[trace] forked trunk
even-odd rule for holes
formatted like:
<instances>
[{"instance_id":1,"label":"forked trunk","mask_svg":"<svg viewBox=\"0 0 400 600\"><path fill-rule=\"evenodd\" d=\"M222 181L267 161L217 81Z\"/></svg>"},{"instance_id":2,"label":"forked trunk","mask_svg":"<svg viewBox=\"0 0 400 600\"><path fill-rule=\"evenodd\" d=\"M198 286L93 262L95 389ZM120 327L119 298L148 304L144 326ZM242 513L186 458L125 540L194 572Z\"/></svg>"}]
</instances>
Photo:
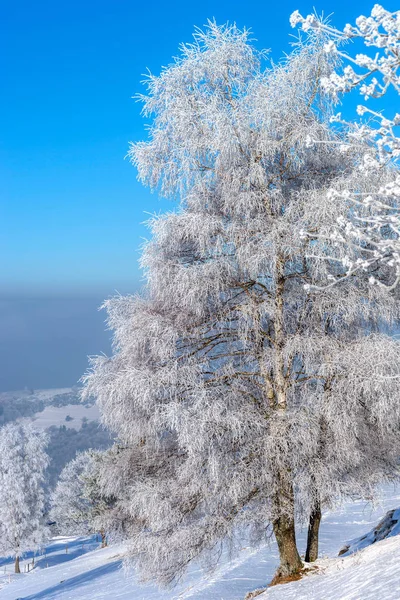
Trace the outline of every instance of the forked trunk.
<instances>
[{"instance_id":1,"label":"forked trunk","mask_svg":"<svg viewBox=\"0 0 400 600\"><path fill-rule=\"evenodd\" d=\"M319 501L316 501L313 507L310 515L309 522L307 541L307 545L305 557L305 562L314 562L318 557L318 548L319 530L321 519L321 507Z\"/></svg>"},{"instance_id":2,"label":"forked trunk","mask_svg":"<svg viewBox=\"0 0 400 600\"><path fill-rule=\"evenodd\" d=\"M16 556L15 561L15 573L19 573L18 574L21 572L20 569L20 557L18 556Z\"/></svg>"}]
</instances>

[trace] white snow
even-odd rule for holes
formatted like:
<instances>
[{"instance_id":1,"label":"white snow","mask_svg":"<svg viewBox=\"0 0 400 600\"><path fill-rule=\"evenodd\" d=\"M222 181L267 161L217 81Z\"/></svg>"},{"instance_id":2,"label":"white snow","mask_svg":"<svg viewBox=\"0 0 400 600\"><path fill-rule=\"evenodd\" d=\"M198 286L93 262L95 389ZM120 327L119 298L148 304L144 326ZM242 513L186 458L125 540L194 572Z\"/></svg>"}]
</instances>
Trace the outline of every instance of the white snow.
<instances>
[{"instance_id":1,"label":"white snow","mask_svg":"<svg viewBox=\"0 0 400 600\"><path fill-rule=\"evenodd\" d=\"M44 389L36 390L35 389L34 394L36 397L45 401L51 399L56 396L61 395L68 394L73 392L73 388L53 388L51 389Z\"/></svg>"},{"instance_id":2,"label":"white snow","mask_svg":"<svg viewBox=\"0 0 400 600\"><path fill-rule=\"evenodd\" d=\"M0 400L3 399L17 398L38 399L42 400L45 402L51 400L55 397L60 395L71 394L74 392L73 388L51 388L47 389L39 389L31 391L27 389L21 390L16 390L4 392L0 392Z\"/></svg>"},{"instance_id":3,"label":"white snow","mask_svg":"<svg viewBox=\"0 0 400 600\"><path fill-rule=\"evenodd\" d=\"M383 519L371 529L371 530L360 537L354 539L347 542L341 550L339 554L344 557L355 553L379 541L389 537L400 535L400 509L395 509L387 512Z\"/></svg>"},{"instance_id":4,"label":"white snow","mask_svg":"<svg viewBox=\"0 0 400 600\"><path fill-rule=\"evenodd\" d=\"M378 542L348 557L342 558L318 560L319 574L311 574L299 581L270 588L263 594L257 597L261 600L381 600L400 600L400 538L396 536Z\"/></svg>"},{"instance_id":5,"label":"white snow","mask_svg":"<svg viewBox=\"0 0 400 600\"><path fill-rule=\"evenodd\" d=\"M88 406L81 404L72 404L60 407L48 406L42 411L35 414L32 418L28 417L23 417L17 421L22 423L31 422L37 430L44 430L52 426L59 426L64 425L68 428L80 429L82 425L82 418L86 417L90 421L99 420L100 414L98 407L95 405ZM69 421L65 420L68 415L73 419Z\"/></svg>"},{"instance_id":6,"label":"white snow","mask_svg":"<svg viewBox=\"0 0 400 600\"><path fill-rule=\"evenodd\" d=\"M245 547L236 559L230 563L226 558L213 574L206 574L198 567L193 567L183 583L173 590L159 590L151 585L140 586L133 573L125 573L121 565L121 558L124 551L124 545L116 545L103 549L92 550L100 545L92 538L56 538L47 548L47 555L39 557L36 561L37 566L32 573L17 575L12 574L12 560L0 560L0 580L4 585L0 593L0 600L243 600L247 592L264 586L270 581L277 564L277 552L274 543L256 551ZM325 516L321 528L321 554L326 557L318 561L321 574L308 576L300 581L271 588L264 594L258 597L262 600L400 600L400 536L390 537L348 557L337 558L338 551L347 540L359 537L370 531L388 511L400 505L399 491L390 486L382 489L382 499L379 508L374 510L363 502L355 502ZM300 546L304 549L306 531L299 531ZM68 555L64 550L68 542ZM22 571L27 561L22 561ZM7 570L4 576L4 565Z\"/></svg>"}]
</instances>

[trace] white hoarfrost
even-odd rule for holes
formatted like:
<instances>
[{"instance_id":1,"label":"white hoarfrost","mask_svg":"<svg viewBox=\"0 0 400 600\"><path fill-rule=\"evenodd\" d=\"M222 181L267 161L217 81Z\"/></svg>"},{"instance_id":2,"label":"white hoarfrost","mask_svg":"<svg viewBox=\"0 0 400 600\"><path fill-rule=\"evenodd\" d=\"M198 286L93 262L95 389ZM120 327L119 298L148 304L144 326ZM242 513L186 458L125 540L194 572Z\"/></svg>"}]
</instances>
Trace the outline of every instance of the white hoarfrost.
<instances>
[{"instance_id":1,"label":"white hoarfrost","mask_svg":"<svg viewBox=\"0 0 400 600\"><path fill-rule=\"evenodd\" d=\"M43 486L46 468L48 464L48 457L45 451L47 436L43 433L38 433L29 425L8 424L0 429L0 551L2 555L13 556L16 560L15 568L18 569L18 560L24 550L30 549L40 544L45 536L45 530L44 513L45 507Z\"/></svg>"},{"instance_id":2,"label":"white hoarfrost","mask_svg":"<svg viewBox=\"0 0 400 600\"><path fill-rule=\"evenodd\" d=\"M103 457L107 456L107 452L90 450L79 454L66 465L60 475L59 480L51 496L51 503L50 518L55 521L54 529L59 533L67 535L82 535L96 532L100 533L104 545L106 541L106 531L107 513L112 507L114 503L113 498L107 497L102 494L99 485L99 469L102 464Z\"/></svg>"},{"instance_id":3,"label":"white hoarfrost","mask_svg":"<svg viewBox=\"0 0 400 600\"><path fill-rule=\"evenodd\" d=\"M331 72L331 57L316 38L299 47L280 65L264 69L264 57L249 43L248 32L211 23L160 76L150 76L143 111L151 120L149 141L132 145L130 154L143 183L180 202L176 211L151 219L152 240L144 246L142 263L148 281L142 295L115 298L106 303L110 328L114 331L114 355L95 358L85 381L86 394L97 398L103 420L116 434L119 441L101 475L105 493L116 497L114 533L129 539L128 559L138 567L143 578L169 584L178 580L193 561L200 559L208 565L217 563L223 549L240 550L246 538L254 547L275 533L281 557L279 576L298 570L302 564L295 541L294 520L304 521L326 508L352 494L369 495L375 483L396 474L400 424L400 344L385 333L398 314L398 305L384 289L369 285L367 279L347 277L342 246L335 248L335 260L324 260L329 243L302 237L301 231L312 229L327 238L339 219L348 217L349 204L340 197L333 203L328 198L329 189L346 189L351 184L366 192L375 182L355 168L359 157L354 148L343 155L329 126L330 104L319 83ZM327 278L340 279L342 285L315 292ZM351 262L363 258L359 247L351 247ZM310 149L309 139L321 141Z\"/></svg>"},{"instance_id":4,"label":"white hoarfrost","mask_svg":"<svg viewBox=\"0 0 400 600\"><path fill-rule=\"evenodd\" d=\"M51 507L50 518L56 522L57 531L62 534L69 535L83 535L92 532L92 525L90 521L90 502L85 496L85 477L90 470L92 460L90 452L82 452L66 465L61 473L57 484L51 496Z\"/></svg>"},{"instance_id":5,"label":"white hoarfrost","mask_svg":"<svg viewBox=\"0 0 400 600\"><path fill-rule=\"evenodd\" d=\"M333 186L329 193L332 202L337 202L339 198L348 200L353 208L346 219L341 219L334 233L336 243L350 246L355 245L362 249L363 257L357 262L347 261L347 267L349 276L363 270L372 272L369 283L395 288L400 283L400 139L399 135L400 113L387 114L393 96L396 105L400 91L400 11L391 12L376 4L368 17L362 15L356 19L356 25L346 25L343 31L337 30L313 15L309 15L305 18L297 11L291 15L290 21L293 27L300 25L303 30L323 33L329 40L325 45L326 54L341 58L344 68L333 70L329 76L323 78L322 83L326 91L336 97L357 89L365 101L369 101L370 106L363 104L358 106L357 110L360 120L346 123L339 114L332 117L332 121L343 124L345 135L340 147L345 154L354 146L363 152L358 167L366 178L378 176L377 185L368 192L355 186L340 190ZM347 42L361 40L364 44L363 52L357 54Z\"/></svg>"}]
</instances>

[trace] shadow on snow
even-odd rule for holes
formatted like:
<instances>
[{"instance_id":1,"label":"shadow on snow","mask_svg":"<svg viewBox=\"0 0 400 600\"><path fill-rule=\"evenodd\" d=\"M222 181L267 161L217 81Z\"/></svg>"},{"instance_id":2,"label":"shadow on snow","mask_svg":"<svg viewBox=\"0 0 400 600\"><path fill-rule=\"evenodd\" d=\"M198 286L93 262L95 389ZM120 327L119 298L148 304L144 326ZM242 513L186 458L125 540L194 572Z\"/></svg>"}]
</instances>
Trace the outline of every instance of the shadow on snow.
<instances>
[{"instance_id":1,"label":"shadow on snow","mask_svg":"<svg viewBox=\"0 0 400 600\"><path fill-rule=\"evenodd\" d=\"M77 587L78 587L85 583L97 578L111 573L121 568L121 561L116 561L110 564L101 566L66 580L34 594L17 598L15 600L54 600L55 594L70 591Z\"/></svg>"},{"instance_id":2,"label":"shadow on snow","mask_svg":"<svg viewBox=\"0 0 400 600\"><path fill-rule=\"evenodd\" d=\"M37 551L27 551L21 554L21 561L26 561L35 558L35 566L42 568L71 560L88 552L99 548L101 539L94 534L93 536L81 537L74 539L62 538L48 545L43 547L43 550ZM12 556L0 558L0 568L9 565L14 565L15 560ZM68 546L68 552L65 551Z\"/></svg>"}]
</instances>

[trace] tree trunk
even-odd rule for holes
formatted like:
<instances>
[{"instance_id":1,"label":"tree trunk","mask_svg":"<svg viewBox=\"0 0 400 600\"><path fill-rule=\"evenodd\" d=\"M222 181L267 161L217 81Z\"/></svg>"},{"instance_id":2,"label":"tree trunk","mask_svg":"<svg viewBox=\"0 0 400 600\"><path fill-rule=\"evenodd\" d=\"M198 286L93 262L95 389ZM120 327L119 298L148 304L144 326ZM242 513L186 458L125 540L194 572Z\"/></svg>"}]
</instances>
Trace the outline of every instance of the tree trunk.
<instances>
[{"instance_id":1,"label":"tree trunk","mask_svg":"<svg viewBox=\"0 0 400 600\"><path fill-rule=\"evenodd\" d=\"M101 539L101 543L102 541L101 547L103 548L107 546L106 534L104 530L102 530L100 531Z\"/></svg>"},{"instance_id":2,"label":"tree trunk","mask_svg":"<svg viewBox=\"0 0 400 600\"><path fill-rule=\"evenodd\" d=\"M280 559L280 564L273 580L279 580L280 578L289 577L299 573L303 566L300 556L297 549L295 531L294 519L285 515L283 515L273 522L273 529L276 539L279 551Z\"/></svg>"},{"instance_id":3,"label":"tree trunk","mask_svg":"<svg viewBox=\"0 0 400 600\"><path fill-rule=\"evenodd\" d=\"M273 583L279 583L279 579L290 577L299 573L303 567L303 565L297 548L296 541L294 511L294 494L289 472L284 473L280 472L278 476L279 485L277 494L275 500L275 511L276 517L273 521L273 529L279 550L280 560L280 564L274 578Z\"/></svg>"},{"instance_id":4,"label":"tree trunk","mask_svg":"<svg viewBox=\"0 0 400 600\"><path fill-rule=\"evenodd\" d=\"M273 580L273 584L278 583L284 578L291 577L299 573L303 567L296 543L294 511L294 495L291 472L289 468L285 468L285 459L283 465L277 468L276 477L276 491L274 507L273 529L279 550L280 564ZM287 440L290 434L286 420L287 400L287 374L285 370L285 356L284 352L285 338L284 307L284 289L285 285L284 262L282 255L277 255L275 278L276 288L275 296L274 329L275 362L273 375L275 398L275 423L271 432L279 446L280 440ZM285 454L285 444L283 444L282 453ZM267 391L270 405L272 401Z\"/></svg>"},{"instance_id":5,"label":"tree trunk","mask_svg":"<svg viewBox=\"0 0 400 600\"><path fill-rule=\"evenodd\" d=\"M17 555L15 559L15 573L21 573L20 568L20 557Z\"/></svg>"},{"instance_id":6,"label":"tree trunk","mask_svg":"<svg viewBox=\"0 0 400 600\"><path fill-rule=\"evenodd\" d=\"M307 541L307 545L305 557L305 562L314 562L318 557L318 544L319 530L321 518L321 507L319 501L316 501L313 507L310 515L309 522Z\"/></svg>"}]
</instances>

